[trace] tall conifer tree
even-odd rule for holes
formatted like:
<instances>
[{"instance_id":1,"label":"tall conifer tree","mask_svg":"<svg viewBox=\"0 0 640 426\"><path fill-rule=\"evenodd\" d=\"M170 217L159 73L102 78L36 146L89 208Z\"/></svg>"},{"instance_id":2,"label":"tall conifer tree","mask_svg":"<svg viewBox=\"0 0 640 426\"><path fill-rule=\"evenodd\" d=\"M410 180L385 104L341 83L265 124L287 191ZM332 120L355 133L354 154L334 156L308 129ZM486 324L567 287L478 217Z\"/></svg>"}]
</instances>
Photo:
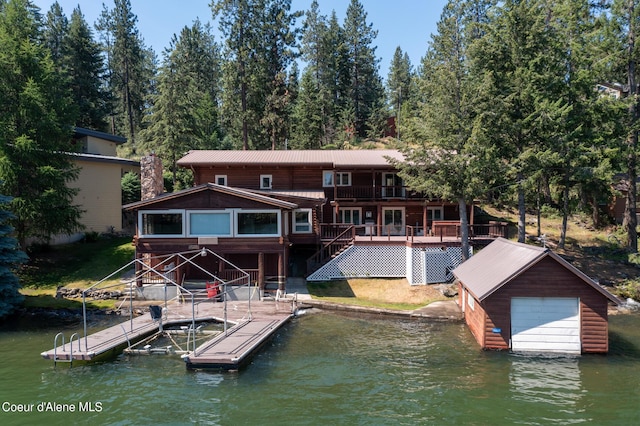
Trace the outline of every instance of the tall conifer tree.
<instances>
[{"instance_id":1,"label":"tall conifer tree","mask_svg":"<svg viewBox=\"0 0 640 426\"><path fill-rule=\"evenodd\" d=\"M103 4L103 10L96 26L101 36L104 51L106 51L109 88L115 99L112 124L112 132L128 137L128 146L132 154L136 154L136 136L141 127L142 118L145 110L147 97L152 91L152 79L155 73L155 56L152 50L146 48L137 28L137 16L133 13L130 0L114 0L114 8L110 10L107 6Z\"/></svg>"},{"instance_id":2,"label":"tall conifer tree","mask_svg":"<svg viewBox=\"0 0 640 426\"><path fill-rule=\"evenodd\" d=\"M493 178L492 151L485 143L483 130L476 127L479 112L476 94L480 83L470 66L470 47L478 38L476 17L468 15L468 3L463 0L450 0L445 7L438 23L438 33L433 36L427 53L422 62L420 85L422 103L417 123L419 127L413 134L419 135L417 140L409 141L404 151L407 161L396 163L407 186L437 198L457 203L459 212L463 260L469 257L469 242L467 205L484 192Z\"/></svg>"},{"instance_id":3,"label":"tall conifer tree","mask_svg":"<svg viewBox=\"0 0 640 426\"><path fill-rule=\"evenodd\" d=\"M66 152L71 150L71 129L75 120L69 92L62 82L62 78L43 43L38 21L32 4L27 0L11 0L0 4L0 88L0 192L13 197L9 205L15 217L13 223L20 246L24 249L29 236L47 241L55 234L77 232L80 228L79 220L81 213L80 208L71 204L76 191L71 185L79 174Z\"/></svg>"},{"instance_id":4,"label":"tall conifer tree","mask_svg":"<svg viewBox=\"0 0 640 426\"><path fill-rule=\"evenodd\" d=\"M347 10L343 27L344 31L344 41L347 48L350 72L349 104L343 112L351 110L350 114L355 132L359 137L366 137L369 130L375 129L380 126L377 110L382 107L384 95L381 79L378 72L379 60L375 54L376 47L374 43L377 33L372 24L367 23L367 14L362 4L357 0L351 0Z\"/></svg>"}]
</instances>

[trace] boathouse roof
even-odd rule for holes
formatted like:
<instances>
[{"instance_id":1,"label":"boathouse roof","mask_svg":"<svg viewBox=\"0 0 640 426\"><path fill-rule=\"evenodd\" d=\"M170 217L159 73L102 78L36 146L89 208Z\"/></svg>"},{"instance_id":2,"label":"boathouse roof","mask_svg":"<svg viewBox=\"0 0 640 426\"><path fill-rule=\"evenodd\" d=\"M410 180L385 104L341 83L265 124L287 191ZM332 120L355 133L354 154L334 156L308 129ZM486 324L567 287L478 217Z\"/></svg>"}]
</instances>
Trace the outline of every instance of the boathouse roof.
<instances>
[{"instance_id":1,"label":"boathouse roof","mask_svg":"<svg viewBox=\"0 0 640 426\"><path fill-rule=\"evenodd\" d=\"M617 297L602 287L577 268L549 249L511 241L500 237L456 268L453 273L475 297L478 301L483 301L503 286L547 257L551 258L616 304L622 303Z\"/></svg>"}]
</instances>

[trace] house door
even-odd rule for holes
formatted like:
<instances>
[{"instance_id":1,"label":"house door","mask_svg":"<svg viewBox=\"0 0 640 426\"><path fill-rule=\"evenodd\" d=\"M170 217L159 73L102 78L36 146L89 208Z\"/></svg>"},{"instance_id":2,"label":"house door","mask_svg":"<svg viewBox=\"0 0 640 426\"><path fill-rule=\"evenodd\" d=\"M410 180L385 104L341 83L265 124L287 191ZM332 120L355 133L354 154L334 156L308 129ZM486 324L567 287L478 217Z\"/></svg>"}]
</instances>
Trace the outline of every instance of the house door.
<instances>
[{"instance_id":1,"label":"house door","mask_svg":"<svg viewBox=\"0 0 640 426\"><path fill-rule=\"evenodd\" d=\"M405 212L404 208L383 208L382 212L383 216L383 223L384 227L382 231L382 235L405 235Z\"/></svg>"},{"instance_id":2,"label":"house door","mask_svg":"<svg viewBox=\"0 0 640 426\"><path fill-rule=\"evenodd\" d=\"M403 184L402 178L394 173L384 173L383 175L382 196L386 198L397 198L405 196L405 190Z\"/></svg>"}]
</instances>

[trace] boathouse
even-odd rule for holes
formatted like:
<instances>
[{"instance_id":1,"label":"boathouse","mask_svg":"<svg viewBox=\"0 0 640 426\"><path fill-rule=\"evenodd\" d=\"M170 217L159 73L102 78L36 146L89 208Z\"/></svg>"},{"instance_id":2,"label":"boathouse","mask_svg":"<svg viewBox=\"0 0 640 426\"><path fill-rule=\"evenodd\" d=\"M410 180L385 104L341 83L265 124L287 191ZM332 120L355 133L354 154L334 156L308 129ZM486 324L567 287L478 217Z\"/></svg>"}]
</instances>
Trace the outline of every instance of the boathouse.
<instances>
[{"instance_id":1,"label":"boathouse","mask_svg":"<svg viewBox=\"0 0 640 426\"><path fill-rule=\"evenodd\" d=\"M498 238L452 272L459 282L459 304L463 311L465 320L475 338L483 349L508 350L516 352L555 352L575 354L586 353L606 353L608 349L608 303L620 304L620 300L550 249L513 242L502 238Z\"/></svg>"}]
</instances>

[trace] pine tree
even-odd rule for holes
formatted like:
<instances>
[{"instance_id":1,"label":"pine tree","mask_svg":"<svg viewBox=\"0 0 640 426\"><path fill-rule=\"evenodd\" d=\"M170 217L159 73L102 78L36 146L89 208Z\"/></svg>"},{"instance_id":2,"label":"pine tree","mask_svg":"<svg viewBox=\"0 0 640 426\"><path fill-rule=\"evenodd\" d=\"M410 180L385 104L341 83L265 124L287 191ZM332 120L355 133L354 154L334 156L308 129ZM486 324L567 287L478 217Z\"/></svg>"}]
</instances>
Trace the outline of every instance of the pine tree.
<instances>
[{"instance_id":1,"label":"pine tree","mask_svg":"<svg viewBox=\"0 0 640 426\"><path fill-rule=\"evenodd\" d=\"M266 90L264 104L264 108L260 122L265 127L272 150L284 147L287 136L287 123L290 118L289 114L290 110L291 97L287 85L287 71L297 55L297 39L299 31L295 26L296 20L301 16L303 12L291 12L291 0L270 0L266 6L266 13L263 18L264 46L266 65Z\"/></svg>"},{"instance_id":2,"label":"pine tree","mask_svg":"<svg viewBox=\"0 0 640 426\"><path fill-rule=\"evenodd\" d=\"M60 68L62 68L64 53L65 39L67 38L69 31L69 23L67 17L65 16L62 8L56 0L51 6L46 15L46 19L44 23L43 36L44 43L51 53L52 58L55 64Z\"/></svg>"},{"instance_id":3,"label":"pine tree","mask_svg":"<svg viewBox=\"0 0 640 426\"><path fill-rule=\"evenodd\" d=\"M225 54L227 61L223 66L223 74L224 96L222 106L226 127L232 139L239 140L243 149L274 147L283 143L287 135L279 134L278 124L286 121L288 94L285 88L287 79L286 70L295 56L294 52L296 41L295 21L300 14L296 12L290 12L291 0L220 0L212 3L213 16L219 18L219 29L226 39Z\"/></svg>"},{"instance_id":4,"label":"pine tree","mask_svg":"<svg viewBox=\"0 0 640 426\"><path fill-rule=\"evenodd\" d=\"M548 44L546 28L546 16L538 0L508 0L503 2L489 25L479 27L486 33L474 49L474 64L482 69L485 77L480 101L484 112L482 118L485 128L491 129L492 144L502 157L502 161L496 163L495 167L506 166L502 174L505 178L504 185L516 186L518 214L518 242L525 242L526 232L526 197L527 189L537 185L535 175L541 167L537 149L543 139L536 120L539 116L537 97L547 89L544 81L545 65L544 57L547 53Z\"/></svg>"},{"instance_id":5,"label":"pine tree","mask_svg":"<svg viewBox=\"0 0 640 426\"><path fill-rule=\"evenodd\" d=\"M396 118L397 136L400 140L400 119L402 115L403 104L413 96L413 82L415 77L409 56L405 51L404 55L399 45L395 50L387 79L387 84L389 104L395 113Z\"/></svg>"},{"instance_id":6,"label":"pine tree","mask_svg":"<svg viewBox=\"0 0 640 426\"><path fill-rule=\"evenodd\" d=\"M367 14L359 0L351 0L346 12L344 24L344 38L348 54L350 73L349 99L350 103L346 108L352 108L355 133L360 137L366 137L370 129L378 127L379 123L373 121L376 116L377 109L381 107L384 94L381 79L378 73L379 60L375 55L376 46L372 46L377 34L372 25L367 23Z\"/></svg>"},{"instance_id":7,"label":"pine tree","mask_svg":"<svg viewBox=\"0 0 640 426\"><path fill-rule=\"evenodd\" d=\"M69 92L61 83L63 79L57 70L46 47L44 47L38 21L30 2L26 0L11 0L0 4L0 90L0 154L0 192L11 196L10 209L15 216L13 221L17 238L21 247L25 247L28 238L33 237L48 241L52 235L79 231L80 208L71 204L77 190L70 186L79 174L66 151L71 151L71 129L75 120Z\"/></svg>"},{"instance_id":8,"label":"pine tree","mask_svg":"<svg viewBox=\"0 0 640 426\"><path fill-rule=\"evenodd\" d=\"M171 171L173 188L182 186L176 184L178 176L176 161L187 151L193 149L218 149L220 134L218 124L217 99L219 95L218 82L220 71L220 59L218 49L208 26L203 26L197 19L191 27L184 27L178 36L174 35L167 50L157 78L157 93L151 98L153 102L145 121L146 127L140 134L140 148L158 154L163 160L165 168Z\"/></svg>"},{"instance_id":9,"label":"pine tree","mask_svg":"<svg viewBox=\"0 0 640 426\"><path fill-rule=\"evenodd\" d=\"M638 172L637 168L638 158L638 136L640 121L640 79L637 73L640 66L640 45L636 40L640 34L640 3L635 0L613 0L611 9L609 31L612 43L607 55L607 64L611 65L609 76L616 82L625 83L628 88L627 104L628 110L623 123L628 133L621 148L624 156L624 169L628 185L623 225L627 235L627 249L634 253L638 252L637 217L637 184ZM614 56L610 52L615 52Z\"/></svg>"},{"instance_id":10,"label":"pine tree","mask_svg":"<svg viewBox=\"0 0 640 426\"><path fill-rule=\"evenodd\" d=\"M13 218L12 213L6 209L12 198L0 194L0 318L9 314L22 302L23 297L19 291L19 281L14 271L15 268L28 260L26 254L19 249L17 242L12 236L13 228L8 224Z\"/></svg>"},{"instance_id":11,"label":"pine tree","mask_svg":"<svg viewBox=\"0 0 640 426\"><path fill-rule=\"evenodd\" d=\"M437 198L458 203L463 260L469 256L469 242L467 205L484 192L494 177L492 149L487 146L482 129L477 129L477 119L480 114L476 96L480 84L479 77L471 71L469 48L477 39L474 17L469 17L466 1L461 0L450 0L445 7L438 23L438 33L433 36L426 55L422 62L420 91L423 102L419 116L420 129L414 133L420 135L418 139L410 141L403 150L407 161L397 163L406 186Z\"/></svg>"},{"instance_id":12,"label":"pine tree","mask_svg":"<svg viewBox=\"0 0 640 426\"><path fill-rule=\"evenodd\" d=\"M603 127L598 124L604 116L598 107L598 94L594 89L599 80L593 70L597 61L593 47L599 36L595 30L596 18L595 11L588 0L565 0L560 2L541 2L539 7L548 10L547 15L553 17L546 26L547 44L543 58L545 72L540 75L546 89L539 90L536 100L539 118L535 120L542 132L543 141L538 148L542 162L542 168L561 191L562 226L558 247L565 248L568 216L574 209L582 190L595 184L598 189L605 182L610 182L611 175L602 164L607 164L598 129Z\"/></svg>"},{"instance_id":13,"label":"pine tree","mask_svg":"<svg viewBox=\"0 0 640 426\"><path fill-rule=\"evenodd\" d=\"M112 133L119 134L128 137L128 147L134 155L137 151L136 136L141 127L142 118L145 111L147 97L152 91L152 79L155 74L155 56L152 50L146 48L137 28L137 16L132 12L130 0L114 0L114 7L111 11L103 3L103 10L96 26L101 36L103 50L106 51L109 88L115 100L115 108L113 112Z\"/></svg>"},{"instance_id":14,"label":"pine tree","mask_svg":"<svg viewBox=\"0 0 640 426\"><path fill-rule=\"evenodd\" d=\"M323 133L323 104L317 83L312 70L307 68L302 77L300 91L294 109L292 116L293 126L291 147L295 149L320 149Z\"/></svg>"},{"instance_id":15,"label":"pine tree","mask_svg":"<svg viewBox=\"0 0 640 426\"><path fill-rule=\"evenodd\" d=\"M106 118L107 118L110 96L103 88L105 69L100 47L94 39L92 31L78 6L72 11L68 34L63 45L63 67L69 78L69 82L73 95L73 100L78 109L78 115L76 126L103 131L108 131Z\"/></svg>"}]
</instances>

